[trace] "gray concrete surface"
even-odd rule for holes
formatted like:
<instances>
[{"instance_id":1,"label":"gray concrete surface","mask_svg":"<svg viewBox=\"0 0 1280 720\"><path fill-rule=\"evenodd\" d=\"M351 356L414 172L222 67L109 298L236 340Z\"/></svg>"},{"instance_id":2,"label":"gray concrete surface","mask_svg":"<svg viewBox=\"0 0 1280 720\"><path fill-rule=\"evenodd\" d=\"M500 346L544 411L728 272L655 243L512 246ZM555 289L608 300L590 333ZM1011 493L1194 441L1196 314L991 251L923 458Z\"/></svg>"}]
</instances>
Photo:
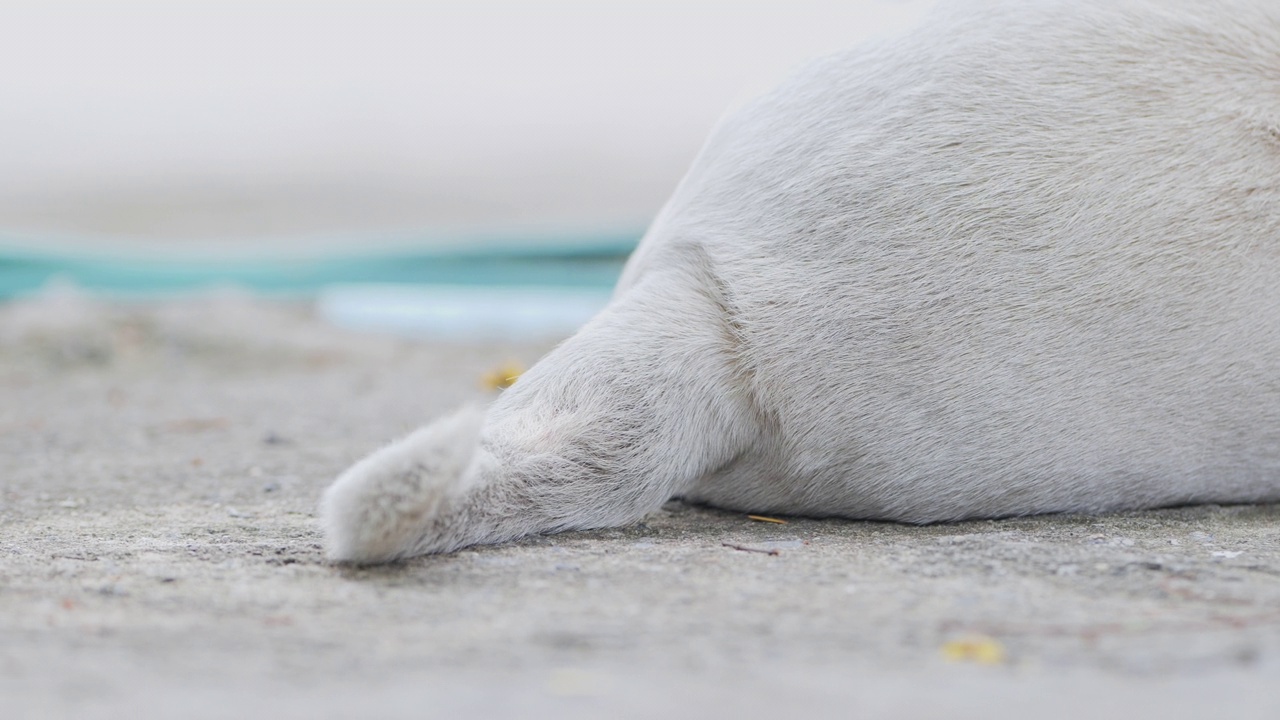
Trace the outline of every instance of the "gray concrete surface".
<instances>
[{"instance_id":1,"label":"gray concrete surface","mask_svg":"<svg viewBox=\"0 0 1280 720\"><path fill-rule=\"evenodd\" d=\"M1065 717L1280 717L1280 507L1193 507L1099 517L1054 516L924 527L790 518L784 525L672 502L636 527L544 537L366 570L335 567L323 561L313 507L320 490L345 466L378 444L463 401L484 396L478 376L505 360L531 362L550 346L451 346L354 335L323 327L300 305L262 303L231 294L184 302L102 304L65 294L0 307L0 718L670 717ZM957 657L957 641L972 642L989 654Z\"/></svg>"}]
</instances>

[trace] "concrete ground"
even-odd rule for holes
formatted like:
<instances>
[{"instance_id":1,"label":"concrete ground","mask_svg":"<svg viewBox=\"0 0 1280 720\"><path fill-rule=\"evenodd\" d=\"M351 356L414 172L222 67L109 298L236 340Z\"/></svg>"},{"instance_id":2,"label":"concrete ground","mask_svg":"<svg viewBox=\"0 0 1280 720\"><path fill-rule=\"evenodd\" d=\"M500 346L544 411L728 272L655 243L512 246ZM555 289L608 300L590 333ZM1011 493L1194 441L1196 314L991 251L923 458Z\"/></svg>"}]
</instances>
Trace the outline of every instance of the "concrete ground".
<instances>
[{"instance_id":1,"label":"concrete ground","mask_svg":"<svg viewBox=\"0 0 1280 720\"><path fill-rule=\"evenodd\" d=\"M1207 506L1098 517L1052 516L924 527L788 518L785 525L673 502L632 528L541 537L368 570L326 564L313 511L319 491L344 467L377 445L458 404L484 395L477 378L503 361L532 362L550 346L446 346L351 334L321 326L301 305L269 304L230 294L183 302L102 304L63 294L0 307L0 717L17 718L664 717L1163 717L1280 718L1280 506Z\"/></svg>"}]
</instances>

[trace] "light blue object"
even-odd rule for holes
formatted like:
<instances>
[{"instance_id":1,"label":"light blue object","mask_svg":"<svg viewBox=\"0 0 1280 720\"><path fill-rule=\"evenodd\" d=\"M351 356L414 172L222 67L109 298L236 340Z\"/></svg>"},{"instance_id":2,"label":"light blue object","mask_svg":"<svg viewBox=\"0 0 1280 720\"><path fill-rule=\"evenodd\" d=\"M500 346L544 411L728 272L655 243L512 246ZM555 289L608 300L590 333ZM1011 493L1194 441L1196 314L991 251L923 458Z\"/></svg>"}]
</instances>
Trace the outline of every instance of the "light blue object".
<instances>
[{"instance_id":1,"label":"light blue object","mask_svg":"<svg viewBox=\"0 0 1280 720\"><path fill-rule=\"evenodd\" d=\"M372 284L332 286L322 289L317 296L317 311L320 317L337 326L360 330L387 332L407 336L468 341L521 341L555 339L570 335L608 303L610 292L601 288L535 287L426 286Z\"/></svg>"},{"instance_id":2,"label":"light blue object","mask_svg":"<svg viewBox=\"0 0 1280 720\"><path fill-rule=\"evenodd\" d=\"M627 256L638 240L639 233L612 234L439 240L421 239L326 241L321 249L247 252L241 242L236 251L205 248L197 252L178 248L100 250L113 247L109 240L77 243L0 237L0 300L32 294L56 278L92 293L129 296L179 293L232 284L265 293L309 296L332 284L387 283L418 285L535 286L607 289L614 285Z\"/></svg>"}]
</instances>

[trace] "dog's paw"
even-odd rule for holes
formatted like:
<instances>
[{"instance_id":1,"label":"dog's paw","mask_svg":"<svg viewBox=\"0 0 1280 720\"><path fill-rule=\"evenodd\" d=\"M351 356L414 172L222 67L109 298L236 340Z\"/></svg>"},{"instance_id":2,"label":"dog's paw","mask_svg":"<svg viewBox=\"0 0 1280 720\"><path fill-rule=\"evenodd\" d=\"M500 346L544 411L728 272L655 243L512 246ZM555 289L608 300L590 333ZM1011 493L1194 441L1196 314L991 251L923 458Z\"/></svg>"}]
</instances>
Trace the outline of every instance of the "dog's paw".
<instances>
[{"instance_id":1,"label":"dog's paw","mask_svg":"<svg viewBox=\"0 0 1280 720\"><path fill-rule=\"evenodd\" d=\"M483 410L477 407L468 407L429 425L363 459L344 473L326 490L321 501L320 512L328 557L334 561L364 564L387 562L418 552L427 529L449 504L465 493L468 485L467 472L477 445Z\"/></svg>"}]
</instances>

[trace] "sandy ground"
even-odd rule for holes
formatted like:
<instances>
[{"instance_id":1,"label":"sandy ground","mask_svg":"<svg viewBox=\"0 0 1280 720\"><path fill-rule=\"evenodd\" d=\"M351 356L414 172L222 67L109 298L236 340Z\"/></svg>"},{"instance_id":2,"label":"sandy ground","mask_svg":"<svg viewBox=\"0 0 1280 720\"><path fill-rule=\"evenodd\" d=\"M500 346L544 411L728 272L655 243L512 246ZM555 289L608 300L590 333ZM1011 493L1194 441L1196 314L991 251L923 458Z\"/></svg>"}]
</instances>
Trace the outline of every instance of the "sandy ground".
<instances>
[{"instance_id":1,"label":"sandy ground","mask_svg":"<svg viewBox=\"0 0 1280 720\"><path fill-rule=\"evenodd\" d=\"M542 537L372 569L338 568L323 561L314 512L317 495L336 473L376 445L465 400L485 396L476 378L508 358L530 363L550 346L444 346L349 334L321 326L302 305L268 304L232 295L160 304L99 304L68 295L0 307L0 709L3 718L304 717L1111 717L1280 717L1280 507L1195 507L1101 517L1045 517L924 527L837 521L757 522L736 514L672 503L633 528Z\"/></svg>"}]
</instances>

